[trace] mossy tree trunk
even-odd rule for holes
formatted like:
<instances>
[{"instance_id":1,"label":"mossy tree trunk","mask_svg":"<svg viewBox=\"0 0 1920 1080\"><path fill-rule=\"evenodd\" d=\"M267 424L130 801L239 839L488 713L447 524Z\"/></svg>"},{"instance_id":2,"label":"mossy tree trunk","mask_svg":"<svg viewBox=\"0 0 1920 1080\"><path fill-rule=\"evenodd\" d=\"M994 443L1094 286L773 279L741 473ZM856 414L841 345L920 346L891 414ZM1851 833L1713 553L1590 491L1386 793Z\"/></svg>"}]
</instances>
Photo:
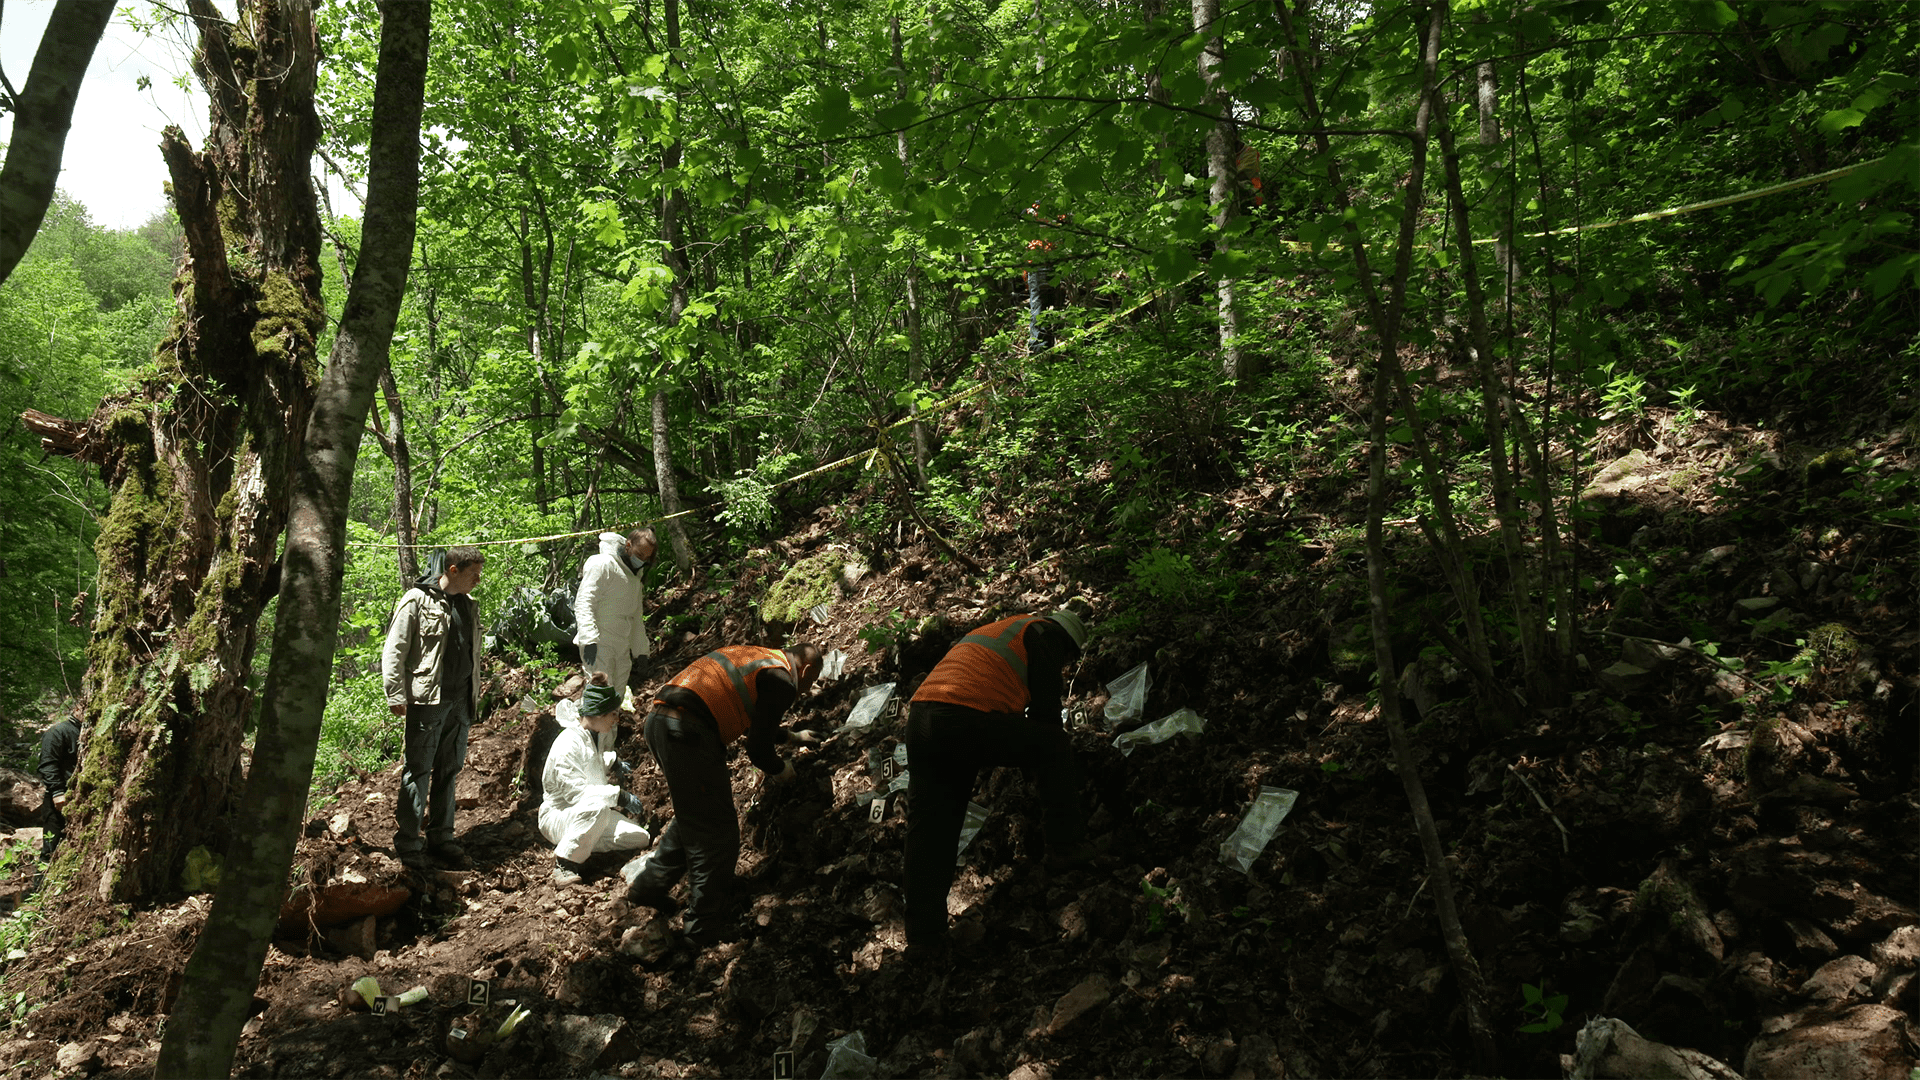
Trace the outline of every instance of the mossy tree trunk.
<instances>
[{"instance_id":1,"label":"mossy tree trunk","mask_svg":"<svg viewBox=\"0 0 1920 1080\"><path fill-rule=\"evenodd\" d=\"M165 129L161 145L189 254L175 285L176 312L168 338L156 349L154 370L131 391L102 403L74 450L100 466L114 499L96 545L101 567L85 688L89 743L69 812L69 839L54 873L104 901L141 901L175 890L186 854L197 845L223 850L226 815L243 773L240 750L256 697L249 683L259 615L277 586L276 550L286 523L291 472L315 395L315 340L324 320L319 278L320 224L309 175L319 130L313 100L317 53L309 0L244 0L230 25L207 0L186 4L200 34L194 69L209 98L209 134L197 153L176 126Z\"/></svg>"},{"instance_id":2,"label":"mossy tree trunk","mask_svg":"<svg viewBox=\"0 0 1920 1080\"><path fill-rule=\"evenodd\" d=\"M235 818L231 858L174 1002L155 1076L227 1076L284 898L306 804L337 640L348 506L361 436L389 351L409 273L416 224L421 124L430 22L430 6L420 0L383 0L370 140L362 249L302 445L295 455L282 587L253 767Z\"/></svg>"}]
</instances>

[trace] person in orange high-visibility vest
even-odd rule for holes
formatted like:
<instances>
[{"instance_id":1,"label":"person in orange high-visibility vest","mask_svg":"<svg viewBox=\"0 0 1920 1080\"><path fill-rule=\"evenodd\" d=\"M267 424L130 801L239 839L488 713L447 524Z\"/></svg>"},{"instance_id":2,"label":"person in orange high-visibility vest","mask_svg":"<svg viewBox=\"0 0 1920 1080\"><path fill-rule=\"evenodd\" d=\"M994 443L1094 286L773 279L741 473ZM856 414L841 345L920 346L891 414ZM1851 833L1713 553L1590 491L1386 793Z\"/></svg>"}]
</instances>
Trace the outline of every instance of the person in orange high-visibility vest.
<instances>
[{"instance_id":1,"label":"person in orange high-visibility vest","mask_svg":"<svg viewBox=\"0 0 1920 1080\"><path fill-rule=\"evenodd\" d=\"M1020 767L1037 785L1043 808L1049 866L1062 868L1086 862L1092 852L1086 843L1081 770L1061 721L1063 666L1079 657L1087 637L1086 626L1075 612L1062 609L1053 613L1015 616L975 629L954 645L921 684L910 706L906 735L909 781L906 887L906 933L910 959L939 956L947 933L947 897L956 871L956 855L967 804L979 770L996 766Z\"/></svg>"},{"instance_id":2,"label":"person in orange high-visibility vest","mask_svg":"<svg viewBox=\"0 0 1920 1080\"><path fill-rule=\"evenodd\" d=\"M772 782L790 781L795 771L773 748L786 737L779 724L785 711L812 686L822 667L822 653L816 645L804 644L781 649L733 645L710 652L680 672L657 695L643 725L643 734L667 782L675 815L650 853L622 870L629 877L628 901L670 915L679 908L668 892L683 875L688 879L688 904L684 928L687 941L702 947L727 939L732 929L721 914L730 902L740 838L727 764L727 745L745 736L748 758Z\"/></svg>"}]
</instances>

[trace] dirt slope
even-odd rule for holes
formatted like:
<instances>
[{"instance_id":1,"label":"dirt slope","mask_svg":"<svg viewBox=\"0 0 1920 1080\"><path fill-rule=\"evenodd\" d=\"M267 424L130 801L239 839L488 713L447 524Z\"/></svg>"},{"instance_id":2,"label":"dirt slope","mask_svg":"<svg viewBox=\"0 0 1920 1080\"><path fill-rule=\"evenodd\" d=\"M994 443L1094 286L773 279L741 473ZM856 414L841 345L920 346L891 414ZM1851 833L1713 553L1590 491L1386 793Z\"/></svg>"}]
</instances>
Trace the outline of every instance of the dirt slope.
<instances>
[{"instance_id":1,"label":"dirt slope","mask_svg":"<svg viewBox=\"0 0 1920 1080\"><path fill-rule=\"evenodd\" d=\"M991 566L1022 565L977 588L923 543L874 553L875 570L829 608L827 623L792 634L848 653L848 675L797 705L789 724L822 740L796 750L800 782L765 794L740 754L734 771L749 902L743 939L696 954L673 945L648 911L628 911L609 856L587 886L556 890L520 774L555 681L526 671L493 671L496 708L473 730L459 825L476 867L411 881L389 857L397 769L344 783L308 829L300 854L307 882L409 892L393 914L286 926L270 957L236 1069L252 1076L773 1076L777 1052L792 1051L798 1077L821 1077L832 1040L859 1031L880 1076L1449 1076L1470 1072L1472 1057L1404 798L1349 644L1360 611L1356 556L1336 543L1310 545L1283 570L1252 539L1290 495L1278 479L1257 477L1219 495L1262 583L1230 608L1116 626L1070 675L1076 746L1089 764L1095 865L1059 876L1045 870L1036 801L1019 776L1002 769L975 796L991 813L967 851L951 903L959 948L950 969L908 970L901 955L902 806L874 824L866 802L902 734L894 714L862 732L839 729L861 687L921 675L959 633L993 617L1087 595L1097 624L1117 614L1115 555L1063 518L1024 530L1063 538L1055 557L990 539ZM1420 708L1416 737L1472 939L1493 990L1507 1075L1557 1075L1584 1020L1616 1015L1650 1038L1696 1048L1741 1069L1753 1051L1836 1017L1879 1022L1889 1067L1912 1065L1918 939L1903 953L1920 901L1913 556L1898 534L1852 526L1821 531L1786 513L1758 523L1712 512L1678 473L1718 468L1709 445L1653 459L1617 502L1584 557L1594 566L1635 557L1648 573L1595 588L1584 693L1506 737L1486 736L1466 713L1464 682L1438 660L1405 685ZM164 1004L207 905L204 897L82 929L86 940L39 938L5 985L40 1007L0 1034L5 1077L149 1074ZM1628 643L1679 640L1704 617L1731 643L1751 631L1738 601L1772 595L1792 607L1801 628L1839 623L1850 634L1778 701L1699 653ZM663 604L661 675L724 643L771 639L748 605L789 562L844 534L823 511L732 581ZM1098 722L1102 684L1143 659L1155 664L1149 718L1192 705L1209 730L1122 756ZM1299 791L1299 803L1250 873L1222 865L1218 848L1263 784ZM428 1001L379 1017L344 1007L339 991L369 973L389 994L424 985ZM621 735L644 801L665 810L665 788L629 721ZM858 633L894 613L942 616L875 654ZM1566 997L1553 1030L1528 1033L1523 983ZM518 1005L531 1015L502 1043L465 1051ZM1860 566L1904 567L1875 590L1862 593ZM467 1004L471 979L489 981L491 1005ZM1622 658L1643 660L1633 676L1598 674ZM1759 659L1782 654L1758 639L1740 647Z\"/></svg>"}]
</instances>

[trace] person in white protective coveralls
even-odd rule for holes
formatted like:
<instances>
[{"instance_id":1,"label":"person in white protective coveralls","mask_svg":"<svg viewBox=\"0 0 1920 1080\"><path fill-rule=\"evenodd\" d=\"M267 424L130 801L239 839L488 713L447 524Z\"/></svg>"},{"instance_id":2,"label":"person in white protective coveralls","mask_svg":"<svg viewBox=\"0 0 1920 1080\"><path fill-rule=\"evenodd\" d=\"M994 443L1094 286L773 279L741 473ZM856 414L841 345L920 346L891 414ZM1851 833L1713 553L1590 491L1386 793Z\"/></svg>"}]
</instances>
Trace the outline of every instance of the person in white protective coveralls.
<instances>
[{"instance_id":1,"label":"person in white protective coveralls","mask_svg":"<svg viewBox=\"0 0 1920 1080\"><path fill-rule=\"evenodd\" d=\"M600 533L600 552L586 560L574 603L576 626L574 642L580 649L583 665L590 671L604 672L615 691L627 689L633 681L646 677L651 646L644 627L643 572L657 551L657 540L652 529L635 529L625 537L609 532Z\"/></svg>"},{"instance_id":2,"label":"person in white protective coveralls","mask_svg":"<svg viewBox=\"0 0 1920 1080\"><path fill-rule=\"evenodd\" d=\"M649 831L629 818L646 816L639 800L620 786L615 772L621 768L613 749L621 696L603 673L594 673L577 710L566 700L555 713L563 729L552 743L543 772L544 797L539 812L539 828L547 840L554 844L555 866L551 879L556 886L570 886L582 880L585 859L597 852L644 849L653 842Z\"/></svg>"}]
</instances>

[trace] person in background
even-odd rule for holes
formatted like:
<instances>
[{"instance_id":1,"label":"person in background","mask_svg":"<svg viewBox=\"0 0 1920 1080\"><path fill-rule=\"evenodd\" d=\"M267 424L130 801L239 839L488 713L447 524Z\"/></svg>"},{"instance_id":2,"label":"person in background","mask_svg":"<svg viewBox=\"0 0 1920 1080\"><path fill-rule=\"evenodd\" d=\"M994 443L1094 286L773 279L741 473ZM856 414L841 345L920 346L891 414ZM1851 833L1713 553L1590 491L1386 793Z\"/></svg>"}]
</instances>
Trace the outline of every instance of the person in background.
<instances>
[{"instance_id":1,"label":"person in background","mask_svg":"<svg viewBox=\"0 0 1920 1080\"><path fill-rule=\"evenodd\" d=\"M644 724L644 736L668 784L675 815L652 852L632 868L628 901L670 914L679 908L667 893L683 874L688 878L689 898L684 929L688 941L701 948L727 939L723 913L731 900L740 835L727 764L727 745L745 736L748 758L772 784L789 781L796 771L773 748L786 737L780 726L782 715L816 681L822 666L822 650L808 643L781 649L729 645L708 654L681 671L657 694Z\"/></svg>"},{"instance_id":2,"label":"person in background","mask_svg":"<svg viewBox=\"0 0 1920 1080\"><path fill-rule=\"evenodd\" d=\"M63 810L68 800L69 783L78 768L80 753L80 732L77 722L69 716L50 726L42 735L37 772L45 792L46 827L41 854L43 861L50 861L63 837L65 819Z\"/></svg>"},{"instance_id":3,"label":"person in background","mask_svg":"<svg viewBox=\"0 0 1920 1080\"><path fill-rule=\"evenodd\" d=\"M1030 254L1025 275L1028 291L1029 315L1029 353L1037 352L1053 346L1053 331L1041 327L1041 315L1047 306L1045 294L1049 279L1049 265L1046 261L1046 253L1053 250L1054 245L1042 235L1029 240L1026 246ZM1027 210L1027 217L1042 226L1053 227L1055 222L1064 223L1067 218L1062 214L1049 223L1042 214L1039 202L1034 202Z\"/></svg>"},{"instance_id":4,"label":"person in background","mask_svg":"<svg viewBox=\"0 0 1920 1080\"><path fill-rule=\"evenodd\" d=\"M1043 808L1049 867L1063 869L1085 863L1093 854L1086 842L1081 770L1062 724L1063 667L1079 657L1087 637L1086 626L1075 612L1063 609L1052 613L1016 616L988 624L964 636L931 671L912 698L906 732L909 778L906 874L906 930L909 959L919 960L939 955L947 940L947 898L955 873L955 857L970 793L981 768L1019 766L1036 783Z\"/></svg>"},{"instance_id":5,"label":"person in background","mask_svg":"<svg viewBox=\"0 0 1920 1080\"><path fill-rule=\"evenodd\" d=\"M645 820L644 808L639 799L619 785L620 773L628 771L613 750L621 697L604 672L593 672L577 709L568 700L555 712L563 729L549 750L542 776L544 794L538 817L540 832L554 845L555 867L550 880L561 888L581 882L587 857L600 852L645 849L652 841L648 830L631 819Z\"/></svg>"},{"instance_id":6,"label":"person in background","mask_svg":"<svg viewBox=\"0 0 1920 1080\"><path fill-rule=\"evenodd\" d=\"M479 678L484 640L471 594L481 578L485 557L477 547L458 547L434 554L421 578L398 600L382 652L382 672L386 699L393 714L405 718L405 745L401 789L395 808L395 853L411 869L425 870L430 862L456 869L471 865L464 848L455 841L455 777L464 765L469 729L479 708Z\"/></svg>"},{"instance_id":7,"label":"person in background","mask_svg":"<svg viewBox=\"0 0 1920 1080\"><path fill-rule=\"evenodd\" d=\"M650 643L644 625L643 571L657 552L657 538L650 527L631 531L624 538L613 532L600 533L600 551L586 561L574 602L576 626L574 642L580 649L583 665L590 671L604 672L616 691L627 689L645 680L649 670Z\"/></svg>"}]
</instances>

